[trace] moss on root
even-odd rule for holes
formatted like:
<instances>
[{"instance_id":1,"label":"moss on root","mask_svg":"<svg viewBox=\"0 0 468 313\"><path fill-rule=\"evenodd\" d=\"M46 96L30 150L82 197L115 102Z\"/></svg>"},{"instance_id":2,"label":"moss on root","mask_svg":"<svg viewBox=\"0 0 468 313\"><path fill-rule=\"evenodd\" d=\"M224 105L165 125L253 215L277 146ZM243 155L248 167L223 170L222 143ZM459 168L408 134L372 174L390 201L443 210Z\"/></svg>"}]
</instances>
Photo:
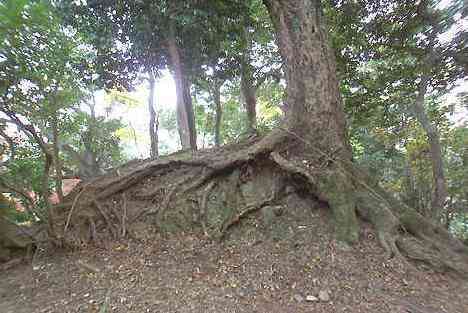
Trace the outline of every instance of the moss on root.
<instances>
[{"instance_id":1,"label":"moss on root","mask_svg":"<svg viewBox=\"0 0 468 313\"><path fill-rule=\"evenodd\" d=\"M266 208L275 206L292 194L306 194L329 204L335 224L336 239L351 244L358 240L359 226L357 215L371 222L375 228L382 245L390 256L403 254L430 264L468 274L468 262L466 249L460 248L461 244L439 226L433 225L414 210L403 205L386 192L350 162L344 163L337 160L315 164L311 161L304 162L305 157L290 156L288 152L294 141L282 132L275 132L270 135L250 141L209 151L196 152L192 155L181 154L154 161L141 162L114 175L110 174L79 188L66 199L70 204L86 188L86 194L78 200L74 211L71 206L63 205L57 229L63 229L66 220L70 220L70 227L61 236L65 241L79 243L83 240L75 238L83 228L89 228L90 238L103 237L104 232L115 238L125 233L122 229L131 231L133 222L156 222L160 230L169 232L201 230L209 236L220 239L236 225L240 225L251 216L257 217L261 211L269 212ZM420 248L408 240L401 238L416 238L421 243ZM126 226L121 218L122 210L127 213ZM265 221L273 217L267 213L263 216ZM121 200L124 192L128 201Z\"/></svg>"}]
</instances>

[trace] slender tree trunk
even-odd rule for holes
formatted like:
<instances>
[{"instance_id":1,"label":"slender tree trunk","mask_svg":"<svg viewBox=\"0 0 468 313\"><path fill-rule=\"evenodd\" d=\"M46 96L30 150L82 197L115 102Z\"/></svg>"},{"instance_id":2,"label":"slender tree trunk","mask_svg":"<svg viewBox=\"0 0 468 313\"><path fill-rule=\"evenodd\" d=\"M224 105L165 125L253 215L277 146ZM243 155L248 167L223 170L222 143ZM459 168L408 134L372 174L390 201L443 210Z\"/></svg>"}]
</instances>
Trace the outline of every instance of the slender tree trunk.
<instances>
[{"instance_id":1,"label":"slender tree trunk","mask_svg":"<svg viewBox=\"0 0 468 313\"><path fill-rule=\"evenodd\" d=\"M64 197L63 192L62 179L63 181L62 169L62 165L59 154L59 136L57 116L54 116L52 120L52 125L53 147L53 161L55 172L56 192L58 197L58 201L62 203Z\"/></svg>"},{"instance_id":2,"label":"slender tree trunk","mask_svg":"<svg viewBox=\"0 0 468 313\"><path fill-rule=\"evenodd\" d=\"M96 104L96 100L94 91L92 97L92 102L87 103L90 109L90 114L91 118L89 122L89 129L87 133L82 137L82 142L84 146L84 151L81 153L77 153L68 145L64 146L69 153L70 151L78 162L79 166L79 176L84 179L98 176L103 172L99 163L100 163L97 154L96 149L93 144L93 140L98 136L98 122L95 110Z\"/></svg>"},{"instance_id":3,"label":"slender tree trunk","mask_svg":"<svg viewBox=\"0 0 468 313\"><path fill-rule=\"evenodd\" d=\"M415 179L413 173L413 171L411 165L411 160L407 159L405 163L405 178L404 182L405 192L405 201L404 201L407 205L411 207L416 208L418 207L418 200L417 191L415 185Z\"/></svg>"},{"instance_id":4,"label":"slender tree trunk","mask_svg":"<svg viewBox=\"0 0 468 313\"><path fill-rule=\"evenodd\" d=\"M450 227L452 219L452 215L454 211L453 203L453 199L451 196L449 199L447 211L446 209L445 214L445 221L444 219L445 224L445 228L448 230L450 230Z\"/></svg>"},{"instance_id":5,"label":"slender tree trunk","mask_svg":"<svg viewBox=\"0 0 468 313\"><path fill-rule=\"evenodd\" d=\"M440 142L440 136L437 127L432 123L427 115L424 105L425 96L427 91L427 86L429 78L424 74L419 85L419 89L417 97L413 105L413 110L417 119L426 133L428 140L430 149L432 166L433 186L433 190L431 200L431 215L430 217L436 221L440 222L441 213L442 213L446 199L448 195L444 170L442 154L442 150Z\"/></svg>"},{"instance_id":6,"label":"slender tree trunk","mask_svg":"<svg viewBox=\"0 0 468 313\"><path fill-rule=\"evenodd\" d=\"M154 107L155 85L155 78L154 74L151 69L149 72L149 82L150 92L148 102L148 108L150 120L149 119L149 123L150 149L150 155L152 159L156 159L159 155L158 146L158 128L159 126L158 117Z\"/></svg>"},{"instance_id":7,"label":"slender tree trunk","mask_svg":"<svg viewBox=\"0 0 468 313\"><path fill-rule=\"evenodd\" d=\"M176 86L177 102L177 115L178 129L182 147L182 149L189 149L196 150L196 139L195 118L192 101L190 93L190 84L184 70L184 66L181 58L179 48L177 44L175 33L174 26L170 25L168 44L168 49L174 73L174 77Z\"/></svg>"},{"instance_id":8,"label":"slender tree trunk","mask_svg":"<svg viewBox=\"0 0 468 313\"><path fill-rule=\"evenodd\" d=\"M2 112L7 115L16 126L24 132L24 134L37 143L43 154L44 160L44 168L43 175L41 178L41 194L43 198L46 209L47 218L48 226L48 233L50 238L52 239L56 238L56 234L54 226L55 214L49 199L50 195L49 188L50 173L50 169L52 166L54 157L49 148L48 144L43 140L41 136L36 130L33 125L29 124L29 125L23 123L14 112L9 110L6 107Z\"/></svg>"},{"instance_id":9,"label":"slender tree trunk","mask_svg":"<svg viewBox=\"0 0 468 313\"><path fill-rule=\"evenodd\" d=\"M50 202L49 180L50 174L50 169L53 163L53 156L48 152L44 154L45 161L44 164L44 170L42 178L42 189L41 193L46 207L47 217L48 230L48 234L50 238L55 238L56 234L54 225L55 221L55 212Z\"/></svg>"},{"instance_id":10,"label":"slender tree trunk","mask_svg":"<svg viewBox=\"0 0 468 313\"><path fill-rule=\"evenodd\" d=\"M310 144L299 144L289 149L288 154L315 167L319 164L328 164L321 169L317 171L320 179L318 188L331 206L335 220L337 236L340 241L353 242L358 239L358 225L355 211L356 205L355 193L353 184L338 166L339 161L350 162L352 157L350 145L347 138L346 123L335 67L334 53L328 46L327 31L320 0L264 0L269 12L276 30L277 42L285 67L285 73L287 85L285 101L287 105L285 124L289 131L299 136L303 141Z\"/></svg>"},{"instance_id":11,"label":"slender tree trunk","mask_svg":"<svg viewBox=\"0 0 468 313\"><path fill-rule=\"evenodd\" d=\"M88 103L88 105L90 109L90 114L93 122L95 123L96 121L96 114L95 109L96 105L96 101L94 91L96 90L93 90L92 101L91 103Z\"/></svg>"},{"instance_id":12,"label":"slender tree trunk","mask_svg":"<svg viewBox=\"0 0 468 313\"><path fill-rule=\"evenodd\" d=\"M245 109L247 114L247 127L249 133L255 133L257 127L256 104L256 89L254 85L253 79L253 68L250 62L250 58L246 57L247 61L245 59L241 66L241 90L244 102Z\"/></svg>"},{"instance_id":13,"label":"slender tree trunk","mask_svg":"<svg viewBox=\"0 0 468 313\"><path fill-rule=\"evenodd\" d=\"M214 124L215 132L215 146L218 147L221 145L221 128L222 114L221 93L221 87L222 83L216 81L214 85L213 95L215 107L215 126Z\"/></svg>"},{"instance_id":14,"label":"slender tree trunk","mask_svg":"<svg viewBox=\"0 0 468 313\"><path fill-rule=\"evenodd\" d=\"M256 105L256 94L257 88L254 81L254 68L251 63L252 61L250 55L252 47L252 39L250 34L247 28L244 28L242 34L245 48L241 57L241 92L243 97L244 103L244 107L246 111L247 115L247 128L248 132L252 134L256 133L257 126ZM245 21L246 25L248 24L248 21Z\"/></svg>"}]
</instances>

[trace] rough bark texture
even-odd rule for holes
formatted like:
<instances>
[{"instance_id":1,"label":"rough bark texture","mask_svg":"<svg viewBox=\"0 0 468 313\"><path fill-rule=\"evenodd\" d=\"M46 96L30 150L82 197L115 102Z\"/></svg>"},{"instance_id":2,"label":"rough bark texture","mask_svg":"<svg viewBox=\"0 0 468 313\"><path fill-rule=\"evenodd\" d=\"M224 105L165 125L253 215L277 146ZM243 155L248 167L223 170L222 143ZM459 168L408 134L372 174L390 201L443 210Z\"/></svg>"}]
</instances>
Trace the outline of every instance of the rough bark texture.
<instances>
[{"instance_id":1,"label":"rough bark texture","mask_svg":"<svg viewBox=\"0 0 468 313\"><path fill-rule=\"evenodd\" d=\"M177 101L177 115L178 129L182 147L182 149L189 149L196 150L197 146L196 141L195 119L192 101L190 93L190 84L184 70L184 65L182 60L172 24L169 31L168 48L173 70L176 87Z\"/></svg>"},{"instance_id":2,"label":"rough bark texture","mask_svg":"<svg viewBox=\"0 0 468 313\"><path fill-rule=\"evenodd\" d=\"M62 171L62 163L59 154L59 147L60 143L59 142L58 123L56 116L54 116L52 123L53 145L53 160L55 172L56 191L58 198L59 202L63 202L63 191L62 182L63 178Z\"/></svg>"},{"instance_id":3,"label":"rough bark texture","mask_svg":"<svg viewBox=\"0 0 468 313\"><path fill-rule=\"evenodd\" d=\"M256 104L256 89L253 82L252 67L250 63L250 59L248 57L243 63L241 68L242 72L241 79L241 90L244 102L244 106L247 114L247 129L249 133L255 133L257 127Z\"/></svg>"},{"instance_id":4,"label":"rough bark texture","mask_svg":"<svg viewBox=\"0 0 468 313\"><path fill-rule=\"evenodd\" d=\"M149 72L149 82L150 92L148 100L149 124L150 148L150 155L153 160L159 156L158 143L158 126L159 128L158 117L154 107L155 85L155 75L151 69Z\"/></svg>"},{"instance_id":5,"label":"rough bark texture","mask_svg":"<svg viewBox=\"0 0 468 313\"><path fill-rule=\"evenodd\" d=\"M254 69L251 62L252 62L250 55L252 48L252 39L250 34L247 28L244 28L242 33L244 45L245 45L244 50L241 56L241 84L240 84L244 105L247 115L247 131L252 134L256 133L257 126L256 103L256 94L257 88L254 81ZM246 20L246 24L248 23Z\"/></svg>"},{"instance_id":6,"label":"rough bark texture","mask_svg":"<svg viewBox=\"0 0 468 313\"><path fill-rule=\"evenodd\" d=\"M307 144L298 145L292 152L295 158L301 158L312 164L328 163L331 159L351 161L351 151L346 134L346 123L337 79L333 53L327 44L327 31L319 1L265 1L276 29L278 46L284 62L287 85L285 102L288 108L286 112L286 125L288 129L303 138ZM332 164L321 173L320 185L333 210L337 225L338 237L342 241L353 242L357 240L358 231L352 183Z\"/></svg>"},{"instance_id":7,"label":"rough bark texture","mask_svg":"<svg viewBox=\"0 0 468 313\"><path fill-rule=\"evenodd\" d=\"M222 239L235 225L242 225L244 219L260 211L279 215L294 196L305 205L310 205L310 200L326 202L334 215L337 240L352 243L358 239L358 216L374 225L380 243L389 256L405 255L411 259L431 264L440 269L451 269L468 276L468 250L443 228L433 224L412 208L408 208L385 191L365 172L352 163L351 152L346 135L346 126L334 66L333 53L329 50L319 0L265 0L276 29L279 46L284 59L287 82L287 110L284 124L264 137L252 137L246 141L214 149L190 152L184 151L156 160L132 163L78 188L64 200L70 205L61 211L61 218L57 220L58 228L64 229L62 236L65 243L80 244L84 241L99 240L108 236L116 239L126 230L130 235L139 221L153 221L161 232L199 229L212 238ZM129 217L125 221L122 217L124 212Z\"/></svg>"},{"instance_id":8,"label":"rough bark texture","mask_svg":"<svg viewBox=\"0 0 468 313\"><path fill-rule=\"evenodd\" d=\"M44 203L46 207L47 216L48 232L49 237L53 240L57 237L56 227L55 229L56 215L55 208L51 206L50 199L49 183L50 177L50 169L53 164L53 156L49 153L44 155L45 160L44 165L44 169L42 179L41 193L44 200Z\"/></svg>"},{"instance_id":9,"label":"rough bark texture","mask_svg":"<svg viewBox=\"0 0 468 313\"><path fill-rule=\"evenodd\" d=\"M427 115L424 105L425 95L427 91L428 77L424 75L419 85L418 95L413 105L413 110L417 119L426 133L430 149L433 181L433 192L431 202L431 212L430 217L434 219L434 221L439 221L448 195L442 156L442 150L440 142L440 136L436 126L432 123Z\"/></svg>"}]
</instances>

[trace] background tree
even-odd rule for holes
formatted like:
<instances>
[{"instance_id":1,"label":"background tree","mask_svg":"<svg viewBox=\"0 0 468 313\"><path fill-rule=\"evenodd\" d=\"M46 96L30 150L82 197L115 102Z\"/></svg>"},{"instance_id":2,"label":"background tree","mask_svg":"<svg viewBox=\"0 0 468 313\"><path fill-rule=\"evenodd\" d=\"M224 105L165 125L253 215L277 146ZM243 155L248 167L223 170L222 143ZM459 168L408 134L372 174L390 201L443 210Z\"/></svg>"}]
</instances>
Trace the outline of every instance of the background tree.
<instances>
[{"instance_id":1,"label":"background tree","mask_svg":"<svg viewBox=\"0 0 468 313\"><path fill-rule=\"evenodd\" d=\"M403 160L405 153L397 148L411 141L412 134L406 128L411 126L414 131L413 119L418 120L427 134L431 149L433 197L430 203L420 206L420 212L439 222L443 216L440 211L447 199L443 169L442 148L439 138L438 121L432 119L428 111L428 103L436 104L432 109L440 107L440 114L444 113L442 98L455 85L455 81L464 75L462 62L457 61L455 56L461 54L460 46L453 41L447 42L442 41L442 34L456 24L458 4L444 8L436 8L434 3L427 1L417 3L385 2L386 3L350 2L342 2L333 7L328 15L331 19L332 32L332 42L336 49L347 111L352 119L352 135L363 143L363 129L369 130L368 135L380 129L382 134L393 132L393 136L386 135L388 139L384 149L378 148L380 155L385 149L387 160L391 153ZM404 173L400 172L389 179L395 180ZM396 168L393 163L379 168ZM408 190L408 194L414 199L414 192ZM464 36L456 35L454 41ZM389 6L393 10L385 10ZM374 151L368 147L366 151ZM408 167L398 166L402 169ZM419 80L419 85L414 83Z\"/></svg>"},{"instance_id":2,"label":"background tree","mask_svg":"<svg viewBox=\"0 0 468 313\"><path fill-rule=\"evenodd\" d=\"M10 162L2 167L2 185L6 186L15 196L22 197L31 209L33 215L43 221L48 220L50 236L54 238L55 232L54 225L55 211L51 204L50 196L52 188L58 196L59 200L63 199L62 183L66 160L63 148L70 142L75 141L73 145L77 147L77 142L89 147L94 145L98 121L95 116L84 118L80 108L80 100L84 99L92 75L86 69L87 50L82 48L78 37L72 29L64 28L55 7L47 2L7 1L0 6L1 23L0 36L1 40L0 49L3 60L0 64L0 74L2 78L0 102L0 125L6 138L10 137L15 138L12 145L17 153L10 158ZM31 195L31 191L40 196L37 200ZM106 137L111 138L107 132Z\"/></svg>"},{"instance_id":3,"label":"background tree","mask_svg":"<svg viewBox=\"0 0 468 313\"><path fill-rule=\"evenodd\" d=\"M132 190L132 210L145 210L145 198L162 204L155 215L154 221L160 230L191 229L196 220L206 233L218 238L223 238L224 234L245 215L275 203L285 203L292 194L308 203L302 195L313 197L327 203L334 217L336 238L345 245L357 242L359 232L358 215L375 226L378 239L389 256L404 254L421 261L467 273L466 248L443 228L432 223L413 208L408 207L379 185L375 178L353 162L352 150L336 71L334 52L328 45L328 31L322 11L321 0L299 1L264 0L273 23L278 46L282 57L286 83L284 119L277 128L263 137L255 137L232 146L195 153L179 153L158 161L143 162L120 176L109 176L101 179L97 188L91 191L91 198L107 203L116 203L120 194ZM100 219L99 214L91 209L97 206L83 200L79 205L94 219ZM159 182L155 192L152 188L143 188L143 184L156 177ZM232 12L217 10L218 15ZM73 221L79 225L80 220L78 215ZM213 192L217 197L210 197Z\"/></svg>"}]
</instances>

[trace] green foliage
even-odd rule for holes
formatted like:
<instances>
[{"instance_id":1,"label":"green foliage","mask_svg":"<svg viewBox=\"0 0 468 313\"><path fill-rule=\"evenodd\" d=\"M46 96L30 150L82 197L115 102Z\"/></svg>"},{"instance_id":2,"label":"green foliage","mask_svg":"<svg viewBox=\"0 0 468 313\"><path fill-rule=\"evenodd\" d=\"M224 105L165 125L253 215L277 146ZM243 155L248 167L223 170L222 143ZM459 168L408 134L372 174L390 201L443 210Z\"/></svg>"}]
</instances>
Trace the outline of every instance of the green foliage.
<instances>
[{"instance_id":1,"label":"green foliage","mask_svg":"<svg viewBox=\"0 0 468 313\"><path fill-rule=\"evenodd\" d=\"M78 44L61 24L54 12L54 8L45 1L24 1L8 0L0 3L0 56L3 60L0 64L0 101L16 112L32 118L44 119L48 116L65 108L78 99L81 85L79 78L80 74L78 67L80 60Z\"/></svg>"},{"instance_id":2,"label":"green foliage","mask_svg":"<svg viewBox=\"0 0 468 313\"><path fill-rule=\"evenodd\" d=\"M235 86L227 86L226 93L227 91L226 100L224 103L223 110L221 133L225 143L230 143L235 142L243 138L247 131L247 123L246 112L244 111L240 102L240 94L239 85L236 84Z\"/></svg>"},{"instance_id":3,"label":"green foliage","mask_svg":"<svg viewBox=\"0 0 468 313\"><path fill-rule=\"evenodd\" d=\"M283 100L284 92L284 88L278 81L270 79L261 85L257 92L257 109L259 113L258 116L258 131L264 133L274 128L279 125L282 116L282 112L281 108Z\"/></svg>"},{"instance_id":4,"label":"green foliage","mask_svg":"<svg viewBox=\"0 0 468 313\"><path fill-rule=\"evenodd\" d=\"M451 125L443 98L456 83L457 79L466 75L461 56L466 46L466 30L444 41L442 34L453 26L461 9L457 1L443 8L432 1L418 2L405 2L389 0L373 1L335 1L325 2L325 12L329 21L331 42L335 50L343 97L350 124L350 136L356 161L367 168L388 188L410 205L422 211L430 205L432 190L432 167L427 136L415 118L412 108L419 90L419 81L424 75L429 77L429 85L426 97L425 109L432 124L437 127L441 138L446 176L450 198L446 208L449 215L459 216L452 211L459 212L468 198L461 190L466 186L466 174L461 163L463 153L456 148L460 141L454 140L457 128Z\"/></svg>"},{"instance_id":5,"label":"green foliage","mask_svg":"<svg viewBox=\"0 0 468 313\"><path fill-rule=\"evenodd\" d=\"M0 127L7 125L16 125L7 129L8 136L14 137L16 154L6 167L0 168L2 181L26 193L33 193L33 209L42 217L47 216L47 206L43 191L56 189L56 180L48 180L45 171L45 155L52 155L54 139L54 128L58 133L58 145L68 144L80 151L83 145L88 145L92 149L100 152L100 163L110 166L121 160L119 145L114 133L121 125L116 121L94 120L80 110L80 105L90 90L94 90L92 82L92 74L87 67L90 54L75 30L65 26L59 16L54 2L44 1L7 0L0 3ZM59 152L59 159L54 160L55 165L72 171L74 165L65 154ZM22 195L13 193L19 200Z\"/></svg>"},{"instance_id":6,"label":"green foliage","mask_svg":"<svg viewBox=\"0 0 468 313\"><path fill-rule=\"evenodd\" d=\"M118 133L124 126L120 120L116 119L108 119L102 116L94 117L85 112L77 111L70 118L61 130L61 135L62 141L67 143L77 151L83 152L87 149L95 153L100 167L105 168L113 167L122 163L125 159L122 153L122 149L120 146L120 140ZM71 168L77 164L70 163Z\"/></svg>"},{"instance_id":7,"label":"green foliage","mask_svg":"<svg viewBox=\"0 0 468 313\"><path fill-rule=\"evenodd\" d=\"M206 148L214 145L215 111L215 91L219 89L222 108L221 136L224 145L242 139L247 133L247 120L240 89L240 76L249 76L250 83L256 90L259 133L264 133L276 127L282 117L281 109L284 91L280 60L268 14L261 0L191 1L45 1L5 0L0 3L0 112L13 112L35 129L49 148L52 141L52 126L56 122L61 142L80 152L89 150L95 153L102 167L111 167L123 161L121 141L131 138L136 146L141 138L136 138L134 129L120 121L85 113L80 108L98 88L108 88L106 112L110 113L116 104L132 108L144 105L127 93L141 82L142 73L152 70L158 72L170 66L167 40L173 35L180 50L185 75L192 85L198 134ZM430 202L432 175L427 136L415 118L412 109L422 76L429 76L425 109L432 123L437 126L442 141L449 194L447 215L452 219L451 230L462 236L467 236L466 211L468 196L468 135L466 128L452 125L443 98L461 77L466 77L466 32L459 32L444 42L441 35L453 26L462 9L460 0L442 9L430 1L365 0L361 1L323 1L331 32L330 38L335 51L355 159L398 196L412 206L423 210ZM40 194L44 165L44 153L33 139L13 129L17 150L15 159L2 169L2 178L14 185ZM177 145L177 123L174 109L158 109L161 133L161 153L173 151ZM66 170L73 172L77 165L67 154L61 152L60 157ZM38 199L37 206L42 206L44 199ZM5 122L0 120L0 127L5 128Z\"/></svg>"}]
</instances>

